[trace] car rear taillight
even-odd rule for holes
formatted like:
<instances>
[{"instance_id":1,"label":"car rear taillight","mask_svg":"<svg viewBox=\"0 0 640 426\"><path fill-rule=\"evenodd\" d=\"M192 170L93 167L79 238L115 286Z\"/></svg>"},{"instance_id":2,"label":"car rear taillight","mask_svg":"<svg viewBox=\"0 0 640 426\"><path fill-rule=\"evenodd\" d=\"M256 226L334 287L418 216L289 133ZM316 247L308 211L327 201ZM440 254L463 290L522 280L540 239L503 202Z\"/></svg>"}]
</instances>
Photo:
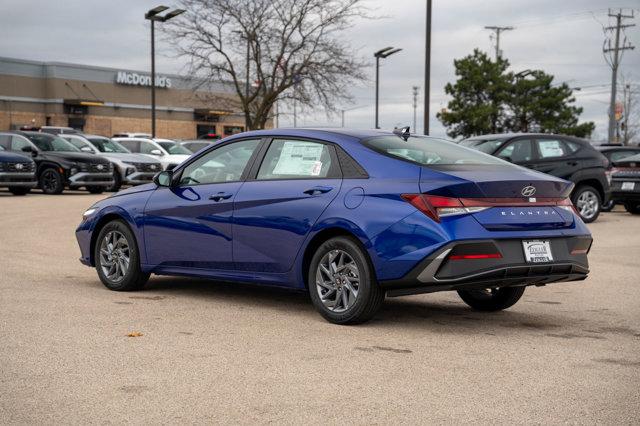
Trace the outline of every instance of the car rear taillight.
<instances>
[{"instance_id":1,"label":"car rear taillight","mask_svg":"<svg viewBox=\"0 0 640 426\"><path fill-rule=\"evenodd\" d=\"M485 254L471 254L457 255L453 255L449 256L450 261L451 260L466 260L489 259L499 259L503 256L499 253L487 253Z\"/></svg>"},{"instance_id":2,"label":"car rear taillight","mask_svg":"<svg viewBox=\"0 0 640 426\"><path fill-rule=\"evenodd\" d=\"M577 212L569 198L453 198L437 196L426 194L403 194L400 196L429 217L438 222L442 217L472 213L478 212L493 207L522 207L545 206L553 206L561 208L568 211Z\"/></svg>"},{"instance_id":3,"label":"car rear taillight","mask_svg":"<svg viewBox=\"0 0 640 426\"><path fill-rule=\"evenodd\" d=\"M619 172L619 169L615 167L612 167L612 168L605 171L605 174L609 185L611 185L612 181L612 176L617 172Z\"/></svg>"}]
</instances>

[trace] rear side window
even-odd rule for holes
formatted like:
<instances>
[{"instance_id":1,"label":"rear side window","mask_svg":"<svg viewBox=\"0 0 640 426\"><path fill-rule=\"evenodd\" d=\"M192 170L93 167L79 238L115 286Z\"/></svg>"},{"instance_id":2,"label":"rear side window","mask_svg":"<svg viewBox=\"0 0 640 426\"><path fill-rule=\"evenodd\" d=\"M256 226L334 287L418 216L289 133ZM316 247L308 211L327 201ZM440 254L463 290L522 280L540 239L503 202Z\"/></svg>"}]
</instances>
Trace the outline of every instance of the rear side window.
<instances>
[{"instance_id":1,"label":"rear side window","mask_svg":"<svg viewBox=\"0 0 640 426\"><path fill-rule=\"evenodd\" d=\"M310 141L295 140L275 139L270 145L259 170L257 180L284 179L324 178L331 177L330 173L332 169L332 158L329 145Z\"/></svg>"},{"instance_id":2,"label":"rear side window","mask_svg":"<svg viewBox=\"0 0 640 426\"><path fill-rule=\"evenodd\" d=\"M427 137L411 136L406 140L399 136L388 136L376 137L363 141L364 145L382 154L403 160L427 166L430 165L449 165L464 164L487 165L505 165L503 161L484 153L441 139Z\"/></svg>"},{"instance_id":3,"label":"rear side window","mask_svg":"<svg viewBox=\"0 0 640 426\"><path fill-rule=\"evenodd\" d=\"M567 154L565 146L560 140L537 140L538 148L540 158L545 159L551 158L562 157Z\"/></svg>"}]
</instances>

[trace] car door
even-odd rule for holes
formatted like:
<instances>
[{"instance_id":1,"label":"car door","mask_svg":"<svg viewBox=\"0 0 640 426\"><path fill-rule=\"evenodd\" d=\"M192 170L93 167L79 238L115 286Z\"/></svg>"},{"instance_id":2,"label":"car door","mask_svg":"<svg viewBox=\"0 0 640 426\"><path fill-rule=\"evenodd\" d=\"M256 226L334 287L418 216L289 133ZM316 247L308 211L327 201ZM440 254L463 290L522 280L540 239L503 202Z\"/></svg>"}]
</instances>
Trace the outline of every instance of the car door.
<instances>
[{"instance_id":1,"label":"car door","mask_svg":"<svg viewBox=\"0 0 640 426\"><path fill-rule=\"evenodd\" d=\"M537 157L534 163L535 170L562 178L569 178L577 169L579 162L576 158L571 158L569 148L562 139L555 137L537 137L535 141L535 145Z\"/></svg>"},{"instance_id":2,"label":"car door","mask_svg":"<svg viewBox=\"0 0 640 426\"><path fill-rule=\"evenodd\" d=\"M271 140L261 162L256 163L247 182L243 185L235 199L233 224L233 253L237 268L247 271L253 271L281 273L290 270L305 238L322 213L340 191L342 179L334 147L324 142L285 137L279 137Z\"/></svg>"},{"instance_id":3,"label":"car door","mask_svg":"<svg viewBox=\"0 0 640 426\"><path fill-rule=\"evenodd\" d=\"M533 168L535 158L532 140L527 138L519 138L509 142L501 147L495 155L496 156L503 159L524 167Z\"/></svg>"},{"instance_id":4,"label":"car door","mask_svg":"<svg viewBox=\"0 0 640 426\"><path fill-rule=\"evenodd\" d=\"M211 270L233 270L232 243L232 225L233 203L260 144L260 139L248 139L224 144L195 158L174 177L175 185L169 188L160 186L151 196L145 208L144 231L148 264L170 267L193 268Z\"/></svg>"}]
</instances>

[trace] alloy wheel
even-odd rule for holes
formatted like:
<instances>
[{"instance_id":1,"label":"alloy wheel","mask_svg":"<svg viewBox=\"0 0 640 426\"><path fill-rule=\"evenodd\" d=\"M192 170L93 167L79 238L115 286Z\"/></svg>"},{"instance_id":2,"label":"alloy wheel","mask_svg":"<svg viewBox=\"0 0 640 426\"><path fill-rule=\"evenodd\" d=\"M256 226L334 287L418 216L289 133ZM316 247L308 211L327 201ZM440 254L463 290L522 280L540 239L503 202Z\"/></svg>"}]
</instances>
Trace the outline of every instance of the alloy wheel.
<instances>
[{"instance_id":1,"label":"alloy wheel","mask_svg":"<svg viewBox=\"0 0 640 426\"><path fill-rule=\"evenodd\" d=\"M324 306L329 310L336 313L343 312L353 306L357 299L359 291L360 277L360 272L354 259L346 252L342 250L336 249L330 251L323 256L318 265L316 273L316 289L321 300Z\"/></svg>"},{"instance_id":2,"label":"alloy wheel","mask_svg":"<svg viewBox=\"0 0 640 426\"><path fill-rule=\"evenodd\" d=\"M129 244L125 236L121 232L113 230L107 233L101 242L100 251L100 265L103 273L106 278L115 283L122 281L125 277L129 269L131 252L130 251Z\"/></svg>"},{"instance_id":3,"label":"alloy wheel","mask_svg":"<svg viewBox=\"0 0 640 426\"><path fill-rule=\"evenodd\" d=\"M55 191L58 186L58 177L55 172L51 170L46 170L42 178L42 189L46 191Z\"/></svg>"},{"instance_id":4,"label":"alloy wheel","mask_svg":"<svg viewBox=\"0 0 640 426\"><path fill-rule=\"evenodd\" d=\"M595 216L598 211L598 198L596 194L590 191L583 191L579 196L576 202L576 207L580 215L581 216L586 219L590 219Z\"/></svg>"}]
</instances>

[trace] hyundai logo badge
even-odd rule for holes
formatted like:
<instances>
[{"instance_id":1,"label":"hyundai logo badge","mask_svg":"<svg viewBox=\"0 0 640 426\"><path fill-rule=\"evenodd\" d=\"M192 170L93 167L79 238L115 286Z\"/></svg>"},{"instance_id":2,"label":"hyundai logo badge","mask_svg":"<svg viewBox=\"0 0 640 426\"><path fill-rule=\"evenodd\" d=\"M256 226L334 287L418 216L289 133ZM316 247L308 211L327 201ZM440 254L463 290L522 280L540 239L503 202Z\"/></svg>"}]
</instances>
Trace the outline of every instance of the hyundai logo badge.
<instances>
[{"instance_id":1,"label":"hyundai logo badge","mask_svg":"<svg viewBox=\"0 0 640 426\"><path fill-rule=\"evenodd\" d=\"M533 186L527 186L522 189L521 193L523 197L532 197L536 192L536 188Z\"/></svg>"},{"instance_id":2,"label":"hyundai logo badge","mask_svg":"<svg viewBox=\"0 0 640 426\"><path fill-rule=\"evenodd\" d=\"M97 167L98 170L103 170L104 166L102 164L98 164Z\"/></svg>"},{"instance_id":3,"label":"hyundai logo badge","mask_svg":"<svg viewBox=\"0 0 640 426\"><path fill-rule=\"evenodd\" d=\"M24 166L22 166L24 165L19 163L15 165L16 170L22 170Z\"/></svg>"}]
</instances>

